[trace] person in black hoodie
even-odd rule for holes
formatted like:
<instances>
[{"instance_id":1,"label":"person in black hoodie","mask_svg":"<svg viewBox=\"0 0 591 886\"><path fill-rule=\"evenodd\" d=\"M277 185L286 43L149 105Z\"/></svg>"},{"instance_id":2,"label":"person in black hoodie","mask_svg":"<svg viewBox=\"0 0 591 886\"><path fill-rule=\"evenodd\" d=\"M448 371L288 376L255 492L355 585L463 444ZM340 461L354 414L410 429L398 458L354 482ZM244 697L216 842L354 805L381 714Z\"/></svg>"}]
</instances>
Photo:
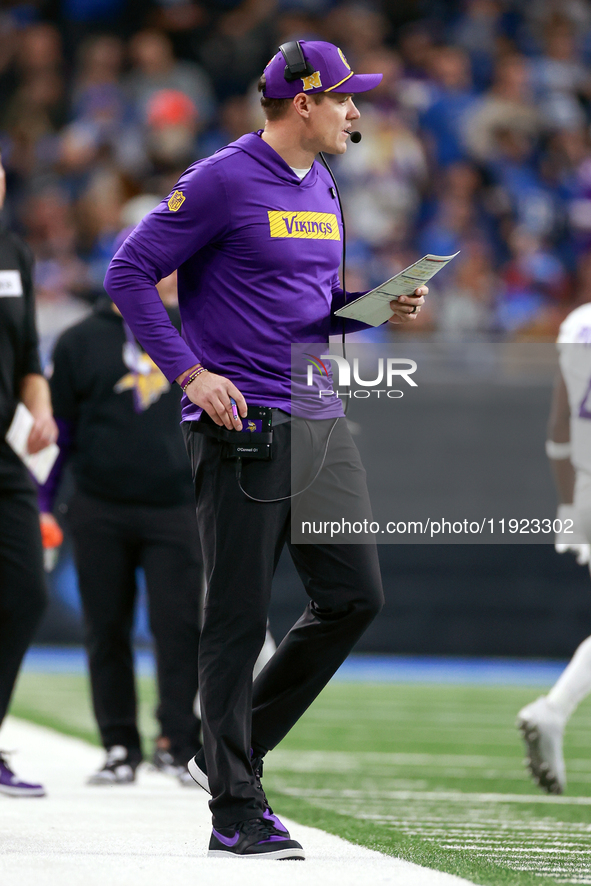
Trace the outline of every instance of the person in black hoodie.
<instances>
[{"instance_id":1,"label":"person in black hoodie","mask_svg":"<svg viewBox=\"0 0 591 886\"><path fill-rule=\"evenodd\" d=\"M63 458L39 493L43 512L50 512L64 460L70 460L76 490L67 507L84 615L94 713L107 754L104 766L89 778L91 784L130 783L143 756L136 718L136 698L131 637L136 587L136 568L142 566L145 572L151 629L156 649L159 702L157 714L161 729L154 756L156 766L177 773L182 783L190 784L185 762L199 749L200 723L193 711L199 681L197 669L202 565L191 478L181 433L179 397L151 359L141 350L111 300L101 298L90 316L64 332L55 346L50 383ZM181 326L177 308L167 307L174 324ZM170 291L171 280L161 283Z\"/></svg>"}]
</instances>

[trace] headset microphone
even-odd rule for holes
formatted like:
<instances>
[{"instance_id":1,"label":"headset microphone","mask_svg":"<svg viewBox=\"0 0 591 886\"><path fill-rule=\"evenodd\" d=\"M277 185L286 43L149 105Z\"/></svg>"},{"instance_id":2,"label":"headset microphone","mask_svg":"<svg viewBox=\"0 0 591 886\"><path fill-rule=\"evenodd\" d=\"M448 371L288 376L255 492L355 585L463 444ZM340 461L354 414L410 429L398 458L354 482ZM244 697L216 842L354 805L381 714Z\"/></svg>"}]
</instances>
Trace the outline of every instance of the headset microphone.
<instances>
[{"instance_id":1,"label":"headset microphone","mask_svg":"<svg viewBox=\"0 0 591 886\"><path fill-rule=\"evenodd\" d=\"M350 138L351 142L356 144L360 142L362 138L362 136L361 132L357 131L351 131L350 136Z\"/></svg>"}]
</instances>

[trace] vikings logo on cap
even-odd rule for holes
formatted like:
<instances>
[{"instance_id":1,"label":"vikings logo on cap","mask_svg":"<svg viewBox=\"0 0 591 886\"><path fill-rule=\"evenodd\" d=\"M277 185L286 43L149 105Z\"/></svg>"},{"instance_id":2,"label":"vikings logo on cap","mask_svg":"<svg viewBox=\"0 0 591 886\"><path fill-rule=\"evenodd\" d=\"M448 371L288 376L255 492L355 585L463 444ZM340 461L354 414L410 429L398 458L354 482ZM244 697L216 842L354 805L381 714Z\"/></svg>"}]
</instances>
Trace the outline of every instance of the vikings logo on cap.
<instances>
[{"instance_id":1,"label":"vikings logo on cap","mask_svg":"<svg viewBox=\"0 0 591 886\"><path fill-rule=\"evenodd\" d=\"M350 72L351 68L348 62L341 49L337 47L339 56L346 67Z\"/></svg>"}]
</instances>

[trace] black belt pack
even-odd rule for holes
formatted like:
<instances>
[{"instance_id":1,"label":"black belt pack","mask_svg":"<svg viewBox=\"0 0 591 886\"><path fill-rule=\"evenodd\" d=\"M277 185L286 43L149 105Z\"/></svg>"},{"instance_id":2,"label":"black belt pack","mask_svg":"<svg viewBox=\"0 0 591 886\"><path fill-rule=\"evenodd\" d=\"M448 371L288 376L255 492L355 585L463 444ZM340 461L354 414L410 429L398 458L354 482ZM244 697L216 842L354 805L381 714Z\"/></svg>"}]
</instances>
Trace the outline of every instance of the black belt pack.
<instances>
[{"instance_id":1,"label":"black belt pack","mask_svg":"<svg viewBox=\"0 0 591 886\"><path fill-rule=\"evenodd\" d=\"M202 434L217 440L222 444L222 457L230 459L247 459L272 460L273 431L272 426L272 411L270 407L256 406L249 405L247 417L242 420L243 431L230 430L215 424L208 414L204 411L199 421L192 421L190 425L191 431Z\"/></svg>"}]
</instances>

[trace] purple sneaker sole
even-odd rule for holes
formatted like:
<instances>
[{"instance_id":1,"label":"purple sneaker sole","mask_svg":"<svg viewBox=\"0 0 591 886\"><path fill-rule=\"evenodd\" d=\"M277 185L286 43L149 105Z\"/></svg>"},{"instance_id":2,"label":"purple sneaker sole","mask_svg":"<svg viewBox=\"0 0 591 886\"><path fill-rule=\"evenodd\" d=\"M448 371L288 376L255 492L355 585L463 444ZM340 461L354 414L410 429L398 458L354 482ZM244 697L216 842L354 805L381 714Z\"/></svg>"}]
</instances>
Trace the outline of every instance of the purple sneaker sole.
<instances>
[{"instance_id":1,"label":"purple sneaker sole","mask_svg":"<svg viewBox=\"0 0 591 886\"><path fill-rule=\"evenodd\" d=\"M230 858L244 858L264 860L305 860L305 855L304 851L301 847L300 849L279 849L268 852L239 855L228 850L208 850L207 857Z\"/></svg>"},{"instance_id":2,"label":"purple sneaker sole","mask_svg":"<svg viewBox=\"0 0 591 886\"><path fill-rule=\"evenodd\" d=\"M46 792L42 785L31 785L24 783L8 784L0 783L0 794L12 797L42 797L46 796Z\"/></svg>"}]
</instances>

